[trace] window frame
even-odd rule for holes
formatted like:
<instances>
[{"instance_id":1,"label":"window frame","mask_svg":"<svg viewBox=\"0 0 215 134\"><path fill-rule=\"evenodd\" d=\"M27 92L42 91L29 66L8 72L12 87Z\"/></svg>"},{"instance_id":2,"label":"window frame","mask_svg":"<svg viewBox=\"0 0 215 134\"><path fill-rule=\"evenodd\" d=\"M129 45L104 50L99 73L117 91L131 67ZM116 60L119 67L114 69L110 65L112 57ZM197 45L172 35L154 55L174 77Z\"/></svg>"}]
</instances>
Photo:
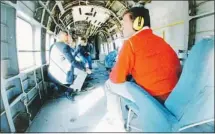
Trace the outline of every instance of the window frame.
<instances>
[{"instance_id":1,"label":"window frame","mask_svg":"<svg viewBox=\"0 0 215 134\"><path fill-rule=\"evenodd\" d=\"M18 47L19 44L17 42L18 38L17 35L16 36L16 41L17 51L17 55L19 70L20 72L24 71L35 66L36 65L35 62L35 55L34 54L35 50L33 49L35 49L34 40L34 26L32 24L21 17L20 16L16 16L16 34L17 34L18 34L17 31L17 20L20 19L20 20L26 22L24 23L28 23L31 27L32 35L32 39L31 43L32 47L32 50L19 50ZM20 68L19 55L19 53L28 53L29 52L33 53L33 60L32 58L33 62L33 65L28 66L23 68Z\"/></svg>"},{"instance_id":2,"label":"window frame","mask_svg":"<svg viewBox=\"0 0 215 134\"><path fill-rule=\"evenodd\" d=\"M20 63L18 59L19 70L20 72L24 72L24 71L34 67L38 66L36 62L36 53L38 52L42 52L40 48L40 50L36 50L36 46L35 42L36 36L35 38L36 34L36 29L37 27L30 22L25 19L21 16L16 16L16 33L17 35L17 19L21 19L20 20L25 22L29 24L31 26L32 34L32 42L31 40L32 46L32 50L19 50L18 47L19 43L18 45L17 41L16 42L17 50L17 56L19 60L19 53L31 53L33 54L33 58L32 61L33 59L33 64L29 66L22 68L20 68ZM40 59L42 59L41 55L40 54ZM16 41L17 40L17 38L19 37L16 36ZM40 45L41 47L41 44Z\"/></svg>"},{"instance_id":3,"label":"window frame","mask_svg":"<svg viewBox=\"0 0 215 134\"><path fill-rule=\"evenodd\" d=\"M47 60L47 53L48 55L50 51L50 47L55 43L55 36L54 35L47 32L46 33L46 37L45 50L46 60L46 64L50 64L49 63L50 56ZM47 34L49 36L48 39L49 41L48 42L49 44L47 44ZM53 37L53 42L51 42L51 40ZM48 49L47 50L47 45L48 45Z\"/></svg>"}]
</instances>

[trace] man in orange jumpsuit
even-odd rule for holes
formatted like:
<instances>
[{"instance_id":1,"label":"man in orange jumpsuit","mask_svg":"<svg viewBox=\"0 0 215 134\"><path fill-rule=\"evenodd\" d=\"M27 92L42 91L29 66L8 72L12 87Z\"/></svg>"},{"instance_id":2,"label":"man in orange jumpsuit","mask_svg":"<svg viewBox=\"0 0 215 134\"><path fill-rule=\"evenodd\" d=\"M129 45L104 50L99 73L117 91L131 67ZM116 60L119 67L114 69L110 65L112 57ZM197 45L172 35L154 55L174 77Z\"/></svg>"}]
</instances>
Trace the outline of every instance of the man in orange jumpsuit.
<instances>
[{"instance_id":1,"label":"man in orange jumpsuit","mask_svg":"<svg viewBox=\"0 0 215 134\"><path fill-rule=\"evenodd\" d=\"M146 91L155 98L162 103L164 102L175 86L179 78L181 67L180 62L175 52L168 43L167 43L161 38L155 35L150 28L150 18L148 9L141 7L134 7L125 12L123 18L123 34L126 39L119 53L117 61L110 74L109 80L105 84L105 91L107 99L107 109L112 119L121 117L120 96L134 102L131 94L129 93L128 88L129 86L129 90L135 90L135 88L141 88ZM126 81L127 75L131 75L135 82L130 82Z\"/></svg>"}]
</instances>

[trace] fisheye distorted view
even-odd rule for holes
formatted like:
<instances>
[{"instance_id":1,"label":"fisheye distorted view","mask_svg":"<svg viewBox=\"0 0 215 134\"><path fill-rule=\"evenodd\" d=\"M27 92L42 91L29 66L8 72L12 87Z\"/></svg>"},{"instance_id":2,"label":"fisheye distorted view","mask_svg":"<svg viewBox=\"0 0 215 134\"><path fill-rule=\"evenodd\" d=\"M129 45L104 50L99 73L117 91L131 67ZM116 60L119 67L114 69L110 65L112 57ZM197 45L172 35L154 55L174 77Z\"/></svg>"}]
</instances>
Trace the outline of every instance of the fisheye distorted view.
<instances>
[{"instance_id":1,"label":"fisheye distorted view","mask_svg":"<svg viewBox=\"0 0 215 134\"><path fill-rule=\"evenodd\" d=\"M137 132L146 133L150 132L159 133L192 133L215 133L214 126L214 27L214 0L169 1L143 0L34 0L1 0L1 93L0 98L1 104L0 133L59 133L63 132L72 133L80 132L84 133L95 132Z\"/></svg>"}]
</instances>

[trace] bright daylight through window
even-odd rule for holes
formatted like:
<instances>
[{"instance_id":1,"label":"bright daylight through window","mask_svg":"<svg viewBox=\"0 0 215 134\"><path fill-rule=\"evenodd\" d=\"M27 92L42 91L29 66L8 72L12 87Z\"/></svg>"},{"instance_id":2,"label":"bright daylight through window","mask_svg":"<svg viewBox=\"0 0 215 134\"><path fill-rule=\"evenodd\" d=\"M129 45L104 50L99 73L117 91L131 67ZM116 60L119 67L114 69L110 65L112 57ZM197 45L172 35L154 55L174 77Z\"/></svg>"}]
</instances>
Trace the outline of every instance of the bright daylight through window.
<instances>
[{"instance_id":1,"label":"bright daylight through window","mask_svg":"<svg viewBox=\"0 0 215 134\"><path fill-rule=\"evenodd\" d=\"M34 65L33 44L33 30L31 24L19 18L17 18L17 27L16 25L17 31L17 43L18 55L19 69L22 70L26 69L33 66Z\"/></svg>"}]
</instances>

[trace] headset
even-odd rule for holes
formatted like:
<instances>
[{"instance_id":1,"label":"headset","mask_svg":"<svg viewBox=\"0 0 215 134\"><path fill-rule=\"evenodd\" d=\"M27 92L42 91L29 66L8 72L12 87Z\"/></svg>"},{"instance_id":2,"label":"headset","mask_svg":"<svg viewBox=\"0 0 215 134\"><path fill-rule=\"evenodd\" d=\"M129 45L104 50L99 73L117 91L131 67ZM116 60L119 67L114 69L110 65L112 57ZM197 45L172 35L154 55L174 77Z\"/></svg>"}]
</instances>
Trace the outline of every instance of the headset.
<instances>
[{"instance_id":1,"label":"headset","mask_svg":"<svg viewBox=\"0 0 215 134\"><path fill-rule=\"evenodd\" d=\"M133 29L137 31L141 30L143 28L144 24L144 18L141 16L137 16L139 17L136 17L133 23Z\"/></svg>"}]
</instances>

